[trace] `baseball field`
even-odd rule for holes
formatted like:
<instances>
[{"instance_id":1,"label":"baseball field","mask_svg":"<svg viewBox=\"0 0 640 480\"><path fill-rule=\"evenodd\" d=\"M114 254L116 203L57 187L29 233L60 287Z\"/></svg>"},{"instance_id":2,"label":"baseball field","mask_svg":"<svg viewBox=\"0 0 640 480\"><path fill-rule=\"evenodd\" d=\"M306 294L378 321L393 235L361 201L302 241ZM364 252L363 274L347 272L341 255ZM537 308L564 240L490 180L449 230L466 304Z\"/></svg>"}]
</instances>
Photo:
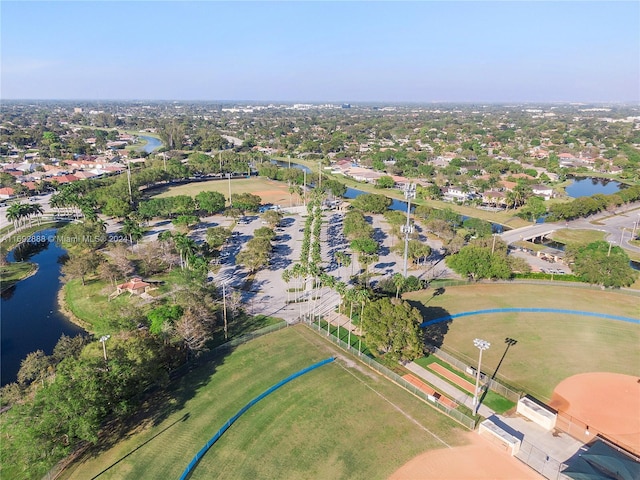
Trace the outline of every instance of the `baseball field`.
<instances>
[{"instance_id":1,"label":"baseball field","mask_svg":"<svg viewBox=\"0 0 640 480\"><path fill-rule=\"evenodd\" d=\"M244 414L204 456L191 478L239 479L244 478L344 478L385 479L409 460L425 450L451 447L468 443L464 429L426 405L415 397L355 362L339 357L336 361L292 381L261 401ZM301 325L264 336L239 347L231 354L193 372L182 380L153 414L139 419L123 439L114 443L105 438L104 447L92 452L69 468L61 478L78 479L96 478L105 479L178 478L195 454L223 424L250 400L292 373L339 352L321 337ZM147 410L153 412L155 406L149 405Z\"/></svg>"},{"instance_id":2,"label":"baseball field","mask_svg":"<svg viewBox=\"0 0 640 480\"><path fill-rule=\"evenodd\" d=\"M640 325L626 322L594 317L548 313L522 313L511 312L485 314L456 318L443 326L442 349L474 366L478 360L478 350L472 341L478 337L491 342L491 347L483 353L483 371L493 374L498 366L497 378L542 400L549 401L556 385L570 376L590 372L608 372L640 376ZM446 287L443 294L433 296L433 289L407 294L404 298L422 304L425 320L445 315L477 310L518 307L523 308L550 308L592 312L640 319L640 297L615 290L604 291L559 285L555 286L518 284L479 284L467 286ZM506 338L514 339L517 343L508 345Z\"/></svg>"}]
</instances>

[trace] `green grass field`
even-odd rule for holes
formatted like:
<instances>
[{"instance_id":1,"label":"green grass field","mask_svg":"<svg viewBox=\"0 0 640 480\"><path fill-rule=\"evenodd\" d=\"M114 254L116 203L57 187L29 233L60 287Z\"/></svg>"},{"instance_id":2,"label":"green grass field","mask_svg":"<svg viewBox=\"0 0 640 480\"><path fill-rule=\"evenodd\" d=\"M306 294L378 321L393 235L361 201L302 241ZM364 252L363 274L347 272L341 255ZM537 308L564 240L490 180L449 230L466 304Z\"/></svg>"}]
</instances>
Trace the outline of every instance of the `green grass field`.
<instances>
[{"instance_id":1,"label":"green grass field","mask_svg":"<svg viewBox=\"0 0 640 480\"><path fill-rule=\"evenodd\" d=\"M254 177L250 178L239 178L231 180L231 194L251 193L260 196L262 199L263 203L271 203L285 207L290 206L290 195L286 183L275 181L262 177ZM216 191L228 197L229 188L229 184L227 180L214 180L205 182L197 182L154 190L154 197L166 197L180 195L188 195L194 197L202 191ZM295 207L297 196L294 195L292 200Z\"/></svg>"},{"instance_id":2,"label":"green grass field","mask_svg":"<svg viewBox=\"0 0 640 480\"><path fill-rule=\"evenodd\" d=\"M599 230L577 229L560 229L555 231L554 231L551 237L555 241L566 244L570 243L587 244L605 239L605 233Z\"/></svg>"},{"instance_id":3,"label":"green grass field","mask_svg":"<svg viewBox=\"0 0 640 480\"><path fill-rule=\"evenodd\" d=\"M516 403L505 398L490 390L488 390L484 396L482 403L497 413L502 414L516 406ZM458 370L444 361L434 356L428 356L416 360L416 363L424 368L429 369L429 365L433 363L438 363L450 371L473 384L475 383L475 379ZM443 380L457 388L462 392L472 396L472 393L465 390L456 385L452 382L436 373L436 375L440 376Z\"/></svg>"},{"instance_id":4,"label":"green grass field","mask_svg":"<svg viewBox=\"0 0 640 480\"><path fill-rule=\"evenodd\" d=\"M451 446L463 445L465 430L415 397L355 362L339 359L287 384L248 410L203 457L191 478L196 479L244 479L264 478L295 479L306 478L383 479L420 452L445 446L434 434ZM299 325L260 338L238 347L232 354L199 368L184 378L171 393L161 410L152 404L147 410L155 412L155 417L140 419L124 439L112 445L105 438L103 451L90 453L67 469L60 478L75 479L99 478L108 479L177 478L195 454L223 424L250 400L292 373L337 353L335 347L304 326Z\"/></svg>"},{"instance_id":5,"label":"green grass field","mask_svg":"<svg viewBox=\"0 0 640 480\"><path fill-rule=\"evenodd\" d=\"M82 322L84 327L96 335L109 334L113 327L108 322L113 318L122 316L125 311L140 303L140 298L126 293L110 300L108 295L117 289L106 281L88 278L84 287L79 279L70 280L63 286L64 304L64 309L70 312Z\"/></svg>"},{"instance_id":6,"label":"green grass field","mask_svg":"<svg viewBox=\"0 0 640 480\"><path fill-rule=\"evenodd\" d=\"M0 267L0 276L1 280L0 285L0 290L3 291L10 288L18 282L34 274L37 270L37 265L29 262L12 262Z\"/></svg>"},{"instance_id":7,"label":"green grass field","mask_svg":"<svg viewBox=\"0 0 640 480\"><path fill-rule=\"evenodd\" d=\"M472 365L477 362L478 351L473 344L473 339L479 337L491 342L491 348L483 353L483 371L492 374L500 362L498 378L543 400L549 400L554 388L561 380L579 373L604 371L640 376L640 325L592 317L543 313L495 313L456 318L449 324L443 338L443 349ZM520 307L569 309L610 314L640 319L640 297L613 291L602 291L558 285L551 286L516 284L480 284L468 286L445 287L445 293L432 298L433 289L407 294L403 298L420 302L426 306L425 320L459 312L496 308ZM507 350L506 337L516 339L518 343Z\"/></svg>"}]
</instances>

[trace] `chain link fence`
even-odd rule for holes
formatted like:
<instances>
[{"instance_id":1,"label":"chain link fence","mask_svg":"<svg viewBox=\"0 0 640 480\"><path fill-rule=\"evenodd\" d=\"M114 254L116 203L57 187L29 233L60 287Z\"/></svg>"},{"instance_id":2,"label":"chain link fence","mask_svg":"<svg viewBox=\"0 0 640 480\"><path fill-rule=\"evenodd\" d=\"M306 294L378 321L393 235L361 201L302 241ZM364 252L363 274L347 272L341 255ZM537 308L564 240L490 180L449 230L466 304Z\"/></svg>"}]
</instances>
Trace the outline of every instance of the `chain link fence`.
<instances>
[{"instance_id":1,"label":"chain link fence","mask_svg":"<svg viewBox=\"0 0 640 480\"><path fill-rule=\"evenodd\" d=\"M477 369L461 361L444 351L432 345L428 345L429 351L437 357L443 360L461 371L473 376L476 376ZM481 372L480 378L483 384L488 385L489 389L510 400L516 402L520 399L521 395L520 393L500 383Z\"/></svg>"},{"instance_id":2,"label":"chain link fence","mask_svg":"<svg viewBox=\"0 0 640 480\"><path fill-rule=\"evenodd\" d=\"M471 430L475 429L475 420L459 411L451 408L441 403L434 397L429 395L410 383L394 372L380 364L371 358L365 355L358 355L358 352L349 348L348 344L342 341L333 335L326 336L326 330L314 323L310 323L304 322L307 326L342 349L342 350L358 359L382 375L424 400L430 405L434 407Z\"/></svg>"},{"instance_id":3,"label":"chain link fence","mask_svg":"<svg viewBox=\"0 0 640 480\"><path fill-rule=\"evenodd\" d=\"M545 452L531 443L525 440L522 440L518 453L516 453L515 457L535 470L549 480L562 480L568 478L560 472L566 465L551 457Z\"/></svg>"}]
</instances>

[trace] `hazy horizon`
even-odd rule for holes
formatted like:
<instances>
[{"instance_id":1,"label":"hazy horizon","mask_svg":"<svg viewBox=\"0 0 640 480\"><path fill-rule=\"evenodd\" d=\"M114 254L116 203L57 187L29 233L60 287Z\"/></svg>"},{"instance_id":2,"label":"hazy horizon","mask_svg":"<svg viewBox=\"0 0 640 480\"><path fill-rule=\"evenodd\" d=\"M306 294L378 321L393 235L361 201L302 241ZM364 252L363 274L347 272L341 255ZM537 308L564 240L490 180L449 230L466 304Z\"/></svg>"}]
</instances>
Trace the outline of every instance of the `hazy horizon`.
<instances>
[{"instance_id":1,"label":"hazy horizon","mask_svg":"<svg viewBox=\"0 0 640 480\"><path fill-rule=\"evenodd\" d=\"M4 1L0 4L2 33L1 92L2 100L201 101L307 103L470 104L540 103L633 104L640 102L640 2L518 2L435 2L171 2L26 2Z\"/></svg>"}]
</instances>

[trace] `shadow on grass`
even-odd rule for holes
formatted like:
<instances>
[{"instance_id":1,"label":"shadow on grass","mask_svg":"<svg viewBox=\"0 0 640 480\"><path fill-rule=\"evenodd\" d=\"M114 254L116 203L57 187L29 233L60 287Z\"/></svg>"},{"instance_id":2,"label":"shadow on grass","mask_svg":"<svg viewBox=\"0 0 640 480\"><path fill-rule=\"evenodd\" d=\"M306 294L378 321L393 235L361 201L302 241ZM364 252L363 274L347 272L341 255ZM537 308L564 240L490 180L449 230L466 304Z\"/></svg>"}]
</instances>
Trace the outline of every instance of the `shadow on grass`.
<instances>
[{"instance_id":1,"label":"shadow on grass","mask_svg":"<svg viewBox=\"0 0 640 480\"><path fill-rule=\"evenodd\" d=\"M433 346L440 348L443 345L445 337L453 320L450 318L450 314L447 310L440 307L428 307L425 303L417 301L409 300L409 304L419 310L425 324L433 320L442 319L444 320L423 327L423 337L428 347Z\"/></svg>"},{"instance_id":2,"label":"shadow on grass","mask_svg":"<svg viewBox=\"0 0 640 480\"><path fill-rule=\"evenodd\" d=\"M146 445L166 431L179 422L183 422L188 420L191 415L187 412L183 416L164 428L159 432L154 435L150 438L137 447L132 450L128 453L106 468L90 479L93 480L99 477L115 466Z\"/></svg>"},{"instance_id":3,"label":"shadow on grass","mask_svg":"<svg viewBox=\"0 0 640 480\"><path fill-rule=\"evenodd\" d=\"M114 420L104 426L102 430L97 444L91 447L74 463L82 462L83 458L96 458L121 442L138 434L145 429L160 425L175 413L181 411L189 400L193 398L201 388L208 384L212 377L225 360L236 348L230 347L205 352L171 373L171 381L166 387L154 386L143 393L141 403L133 414L126 418ZM125 455L98 474L95 478L101 475L140 449L179 422L189 420L189 412L182 416Z\"/></svg>"},{"instance_id":4,"label":"shadow on grass","mask_svg":"<svg viewBox=\"0 0 640 480\"><path fill-rule=\"evenodd\" d=\"M502 356L492 376L491 375L491 380L494 380L498 372L500 367L504 360L510 348L518 343L518 340L508 337L506 337L504 341L506 345L505 351L504 351ZM482 404L489 390L488 388L485 388L483 393L479 401L480 404Z\"/></svg>"}]
</instances>

